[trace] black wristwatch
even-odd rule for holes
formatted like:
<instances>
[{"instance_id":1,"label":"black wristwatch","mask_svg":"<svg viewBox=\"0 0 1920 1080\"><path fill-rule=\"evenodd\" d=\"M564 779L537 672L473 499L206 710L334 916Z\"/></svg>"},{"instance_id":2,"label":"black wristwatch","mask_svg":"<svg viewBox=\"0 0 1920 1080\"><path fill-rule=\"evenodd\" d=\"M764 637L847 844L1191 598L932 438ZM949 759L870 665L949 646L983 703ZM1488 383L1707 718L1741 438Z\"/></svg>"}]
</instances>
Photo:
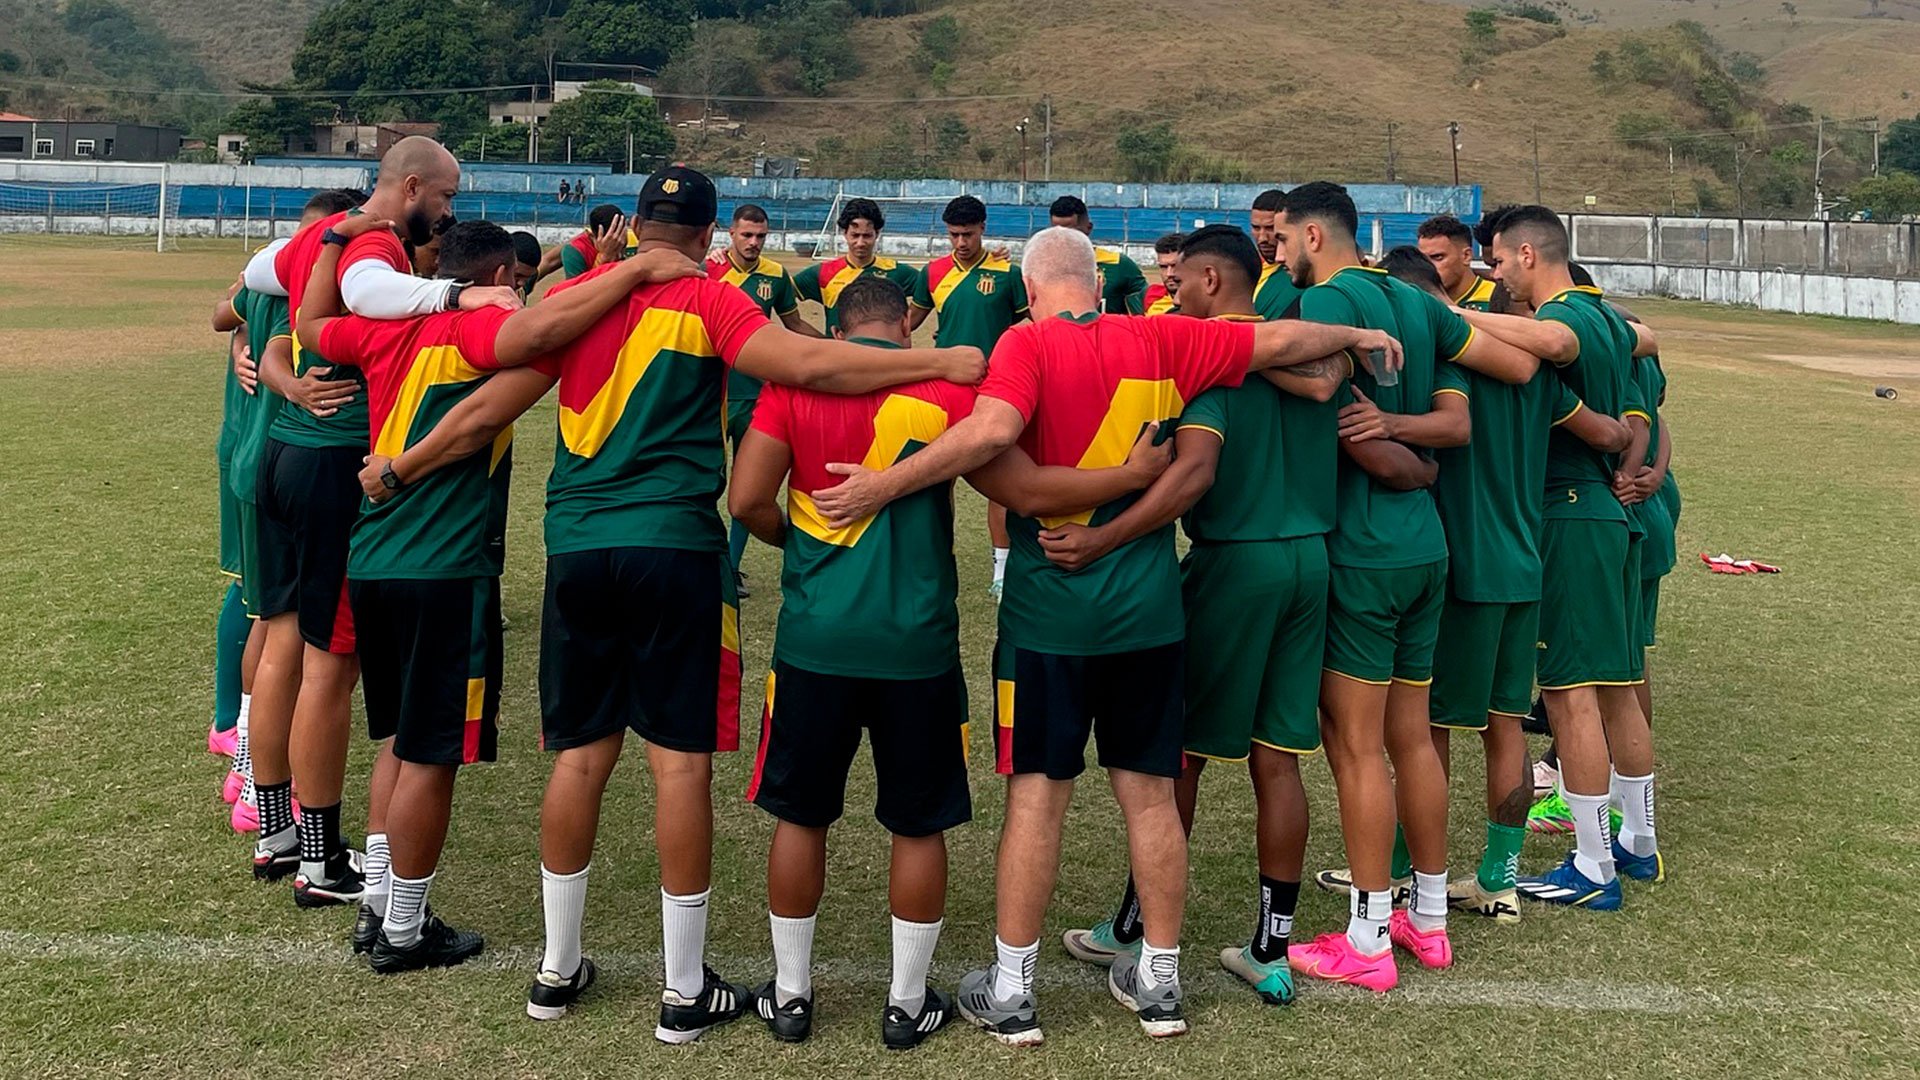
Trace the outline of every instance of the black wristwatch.
<instances>
[{"instance_id":1,"label":"black wristwatch","mask_svg":"<svg viewBox=\"0 0 1920 1080\"><path fill-rule=\"evenodd\" d=\"M403 487L403 483L394 470L391 460L384 465L380 478L383 485L387 490L397 492Z\"/></svg>"},{"instance_id":2,"label":"black wristwatch","mask_svg":"<svg viewBox=\"0 0 1920 1080\"><path fill-rule=\"evenodd\" d=\"M450 286L446 294L444 305L444 311L454 311L459 310L459 300L463 292L468 288L467 284L457 282Z\"/></svg>"},{"instance_id":3,"label":"black wristwatch","mask_svg":"<svg viewBox=\"0 0 1920 1080\"><path fill-rule=\"evenodd\" d=\"M324 245L339 245L344 247L350 243L351 238L340 233L329 227L323 230L322 240Z\"/></svg>"}]
</instances>

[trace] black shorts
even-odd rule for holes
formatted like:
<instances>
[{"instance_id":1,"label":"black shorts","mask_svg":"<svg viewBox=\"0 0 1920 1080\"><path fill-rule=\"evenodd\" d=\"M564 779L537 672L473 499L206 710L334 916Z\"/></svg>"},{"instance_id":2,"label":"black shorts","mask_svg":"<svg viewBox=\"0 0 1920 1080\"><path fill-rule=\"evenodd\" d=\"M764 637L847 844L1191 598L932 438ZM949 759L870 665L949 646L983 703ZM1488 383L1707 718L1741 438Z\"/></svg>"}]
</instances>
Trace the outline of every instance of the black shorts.
<instances>
[{"instance_id":1,"label":"black shorts","mask_svg":"<svg viewBox=\"0 0 1920 1080\"><path fill-rule=\"evenodd\" d=\"M934 678L893 680L820 674L777 662L768 678L759 749L747 798L781 820L805 827L824 828L842 817L848 775L864 728L869 732L877 784L875 819L892 834L910 837L932 836L971 819L966 750L968 700L960 665Z\"/></svg>"},{"instance_id":2,"label":"black shorts","mask_svg":"<svg viewBox=\"0 0 1920 1080\"><path fill-rule=\"evenodd\" d=\"M1183 768L1184 642L1097 657L1040 653L999 643L995 649L995 725L996 769L1004 775L1042 773L1053 780L1070 780L1085 770L1084 751L1090 732L1095 738L1099 766L1177 779Z\"/></svg>"},{"instance_id":3,"label":"black shorts","mask_svg":"<svg viewBox=\"0 0 1920 1080\"><path fill-rule=\"evenodd\" d=\"M499 579L490 577L441 580L350 580L351 603L360 633L359 650L369 734L376 741L392 737L395 757L416 764L455 765L495 760L502 663Z\"/></svg>"},{"instance_id":4,"label":"black shorts","mask_svg":"<svg viewBox=\"0 0 1920 1080\"><path fill-rule=\"evenodd\" d=\"M351 654L356 651L354 620L345 582L350 534L360 512L363 495L358 476L365 450L345 447L311 448L291 445L269 437L262 452L258 482L258 583L253 586L261 619L294 612L305 643L332 653Z\"/></svg>"},{"instance_id":5,"label":"black shorts","mask_svg":"<svg viewBox=\"0 0 1920 1080\"><path fill-rule=\"evenodd\" d=\"M676 751L708 753L738 749L740 675L738 609L733 575L724 552L625 547L553 555L548 558L541 643L540 680L544 748L555 751L590 744L628 727L652 744Z\"/></svg>"}]
</instances>

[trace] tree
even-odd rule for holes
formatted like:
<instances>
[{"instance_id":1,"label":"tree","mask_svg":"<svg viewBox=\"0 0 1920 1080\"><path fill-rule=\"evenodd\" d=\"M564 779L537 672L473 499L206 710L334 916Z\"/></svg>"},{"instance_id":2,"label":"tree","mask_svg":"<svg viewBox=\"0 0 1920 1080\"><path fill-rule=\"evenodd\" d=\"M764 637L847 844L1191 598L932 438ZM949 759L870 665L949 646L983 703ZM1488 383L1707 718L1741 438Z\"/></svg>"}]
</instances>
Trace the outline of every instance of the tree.
<instances>
[{"instance_id":1,"label":"tree","mask_svg":"<svg viewBox=\"0 0 1920 1080\"><path fill-rule=\"evenodd\" d=\"M1590 70L1596 80L1604 84L1611 84L1617 78L1617 72L1614 60L1614 55L1611 50L1603 49L1596 51L1590 66Z\"/></svg>"},{"instance_id":2,"label":"tree","mask_svg":"<svg viewBox=\"0 0 1920 1080\"><path fill-rule=\"evenodd\" d=\"M702 20L697 25L688 44L661 70L660 86L669 92L707 96L755 96L762 91L759 73L760 56L756 33L743 22L735 20Z\"/></svg>"},{"instance_id":3,"label":"tree","mask_svg":"<svg viewBox=\"0 0 1920 1080\"><path fill-rule=\"evenodd\" d=\"M853 9L845 0L783 0L777 6L769 9L761 31L761 47L770 59L799 61L798 87L810 95L822 95L831 83L857 75L861 66L846 33L855 16Z\"/></svg>"},{"instance_id":4,"label":"tree","mask_svg":"<svg viewBox=\"0 0 1920 1080\"><path fill-rule=\"evenodd\" d=\"M338 92L338 100L366 120L427 119L440 122L450 137L478 128L486 123L485 99L474 93L450 93L400 97L384 95L381 91L457 88L498 83L501 70L491 31L496 28L501 14L479 0L341 0L313 19L291 61L296 86Z\"/></svg>"},{"instance_id":5,"label":"tree","mask_svg":"<svg viewBox=\"0 0 1920 1080\"><path fill-rule=\"evenodd\" d=\"M934 153L939 160L951 161L970 140L971 134L967 124L957 115L952 113L943 113L933 123L933 141Z\"/></svg>"},{"instance_id":6,"label":"tree","mask_svg":"<svg viewBox=\"0 0 1920 1080\"><path fill-rule=\"evenodd\" d=\"M1178 146L1177 139L1170 122L1163 121L1147 126L1134 125L1121 129L1116 138L1116 149L1126 167L1130 179L1141 181L1156 181L1164 178L1173 163Z\"/></svg>"},{"instance_id":7,"label":"tree","mask_svg":"<svg viewBox=\"0 0 1920 1080\"><path fill-rule=\"evenodd\" d=\"M313 125L331 113L333 107L325 102L282 96L244 101L229 112L219 125L223 131L239 133L245 137L244 159L250 161L257 157L284 152L311 136Z\"/></svg>"},{"instance_id":8,"label":"tree","mask_svg":"<svg viewBox=\"0 0 1920 1080\"><path fill-rule=\"evenodd\" d=\"M1497 35L1496 14L1495 10L1488 8L1472 9L1465 14L1464 19L1470 41L1477 45L1483 46L1490 45Z\"/></svg>"},{"instance_id":9,"label":"tree","mask_svg":"<svg viewBox=\"0 0 1920 1080\"><path fill-rule=\"evenodd\" d=\"M571 137L574 159L625 164L630 131L636 168L670 156L676 145L673 134L662 119L655 99L637 92L629 85L614 81L598 80L585 84L580 95L555 104L541 131L542 144L557 145Z\"/></svg>"},{"instance_id":10,"label":"tree","mask_svg":"<svg viewBox=\"0 0 1920 1080\"><path fill-rule=\"evenodd\" d=\"M584 61L639 65L661 68L691 38L694 19L698 13L694 0L571 0L562 21L578 53L577 58Z\"/></svg>"},{"instance_id":11,"label":"tree","mask_svg":"<svg viewBox=\"0 0 1920 1080\"><path fill-rule=\"evenodd\" d=\"M1893 221L1912 216L1920 216L1920 176L1900 170L1887 170L1881 176L1865 178L1856 183L1847 194L1854 209L1864 212L1876 220Z\"/></svg>"},{"instance_id":12,"label":"tree","mask_svg":"<svg viewBox=\"0 0 1920 1080\"><path fill-rule=\"evenodd\" d=\"M1920 175L1920 115L1913 118L1895 121L1888 126L1882 143L1881 160L1886 167Z\"/></svg>"}]
</instances>

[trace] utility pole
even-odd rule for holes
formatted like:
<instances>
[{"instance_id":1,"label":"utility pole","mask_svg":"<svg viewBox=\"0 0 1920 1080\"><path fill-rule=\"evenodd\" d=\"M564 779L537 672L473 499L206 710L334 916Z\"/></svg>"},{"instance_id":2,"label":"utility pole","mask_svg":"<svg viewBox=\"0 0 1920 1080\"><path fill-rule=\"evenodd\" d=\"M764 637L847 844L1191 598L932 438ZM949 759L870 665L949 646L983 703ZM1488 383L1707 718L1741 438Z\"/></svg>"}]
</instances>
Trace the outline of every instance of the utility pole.
<instances>
[{"instance_id":1,"label":"utility pole","mask_svg":"<svg viewBox=\"0 0 1920 1080\"><path fill-rule=\"evenodd\" d=\"M1044 132L1043 137L1043 180L1051 182L1051 154L1053 147L1053 138L1051 128L1051 94L1043 95Z\"/></svg>"},{"instance_id":2,"label":"utility pole","mask_svg":"<svg viewBox=\"0 0 1920 1080\"><path fill-rule=\"evenodd\" d=\"M1872 127L1873 152L1872 175L1877 177L1880 172L1880 153L1881 125L1880 116L1871 117Z\"/></svg>"},{"instance_id":3,"label":"utility pole","mask_svg":"<svg viewBox=\"0 0 1920 1080\"><path fill-rule=\"evenodd\" d=\"M1459 154L1461 147L1459 140L1460 125L1458 121L1450 121L1448 126L1452 159L1453 184L1457 187L1460 183L1459 162Z\"/></svg>"},{"instance_id":4,"label":"utility pole","mask_svg":"<svg viewBox=\"0 0 1920 1080\"><path fill-rule=\"evenodd\" d=\"M1677 214L1677 182L1674 145L1670 139L1669 147L1670 209Z\"/></svg>"},{"instance_id":5,"label":"utility pole","mask_svg":"<svg viewBox=\"0 0 1920 1080\"><path fill-rule=\"evenodd\" d=\"M1389 183L1396 182L1397 178L1397 165L1394 140L1396 124L1390 121L1386 125L1387 152L1386 159L1386 178Z\"/></svg>"},{"instance_id":6,"label":"utility pole","mask_svg":"<svg viewBox=\"0 0 1920 1080\"><path fill-rule=\"evenodd\" d=\"M1024 117L1015 128L1020 137L1021 149L1021 182L1023 186L1022 198L1024 202L1024 186L1028 181L1028 143L1027 134L1031 118Z\"/></svg>"},{"instance_id":7,"label":"utility pole","mask_svg":"<svg viewBox=\"0 0 1920 1080\"><path fill-rule=\"evenodd\" d=\"M630 176L634 170L634 138L631 126L627 129L627 172Z\"/></svg>"},{"instance_id":8,"label":"utility pole","mask_svg":"<svg viewBox=\"0 0 1920 1080\"><path fill-rule=\"evenodd\" d=\"M1814 170L1814 190L1816 209L1816 219L1824 219L1824 203L1822 179L1822 165L1824 157L1824 114L1817 119L1816 160Z\"/></svg>"},{"instance_id":9,"label":"utility pole","mask_svg":"<svg viewBox=\"0 0 1920 1080\"><path fill-rule=\"evenodd\" d=\"M1534 195L1536 205L1542 204L1541 180L1539 152L1538 130L1537 125L1533 127L1532 140Z\"/></svg>"}]
</instances>

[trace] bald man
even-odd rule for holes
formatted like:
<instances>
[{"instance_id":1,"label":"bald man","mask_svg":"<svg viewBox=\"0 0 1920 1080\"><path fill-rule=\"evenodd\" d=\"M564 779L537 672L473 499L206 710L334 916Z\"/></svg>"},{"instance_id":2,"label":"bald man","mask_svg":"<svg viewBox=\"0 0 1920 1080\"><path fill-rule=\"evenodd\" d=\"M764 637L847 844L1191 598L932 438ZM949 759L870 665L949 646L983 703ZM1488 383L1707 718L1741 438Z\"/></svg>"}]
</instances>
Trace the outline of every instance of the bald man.
<instances>
[{"instance_id":1,"label":"bald man","mask_svg":"<svg viewBox=\"0 0 1920 1080\"><path fill-rule=\"evenodd\" d=\"M270 723L290 724L290 781L256 786L261 826L254 856L255 876L276 880L297 869L293 899L302 908L358 902L370 890L379 895L386 877L384 807L398 769L389 748L382 747L371 786L366 865L358 866L340 832L340 808L352 693L358 674L354 628L344 589L349 534L362 502L357 475L371 434L363 374L353 366L331 364L301 339L301 303L313 267L326 245L342 245L336 280L344 306L354 314L389 319L520 302L510 287L469 288L461 283L413 277L401 234L417 244L431 239L435 224L448 217L459 182L459 162L430 138L410 137L397 142L382 159L375 191L357 212L396 223L349 239L334 229L349 212L327 216L254 256L244 275L249 289L289 297L296 377L317 374L352 386L311 409L285 408L272 426L262 454L259 478L259 615L267 624L267 640L257 675L255 711ZM303 803L296 823L291 800L296 785Z\"/></svg>"}]
</instances>

